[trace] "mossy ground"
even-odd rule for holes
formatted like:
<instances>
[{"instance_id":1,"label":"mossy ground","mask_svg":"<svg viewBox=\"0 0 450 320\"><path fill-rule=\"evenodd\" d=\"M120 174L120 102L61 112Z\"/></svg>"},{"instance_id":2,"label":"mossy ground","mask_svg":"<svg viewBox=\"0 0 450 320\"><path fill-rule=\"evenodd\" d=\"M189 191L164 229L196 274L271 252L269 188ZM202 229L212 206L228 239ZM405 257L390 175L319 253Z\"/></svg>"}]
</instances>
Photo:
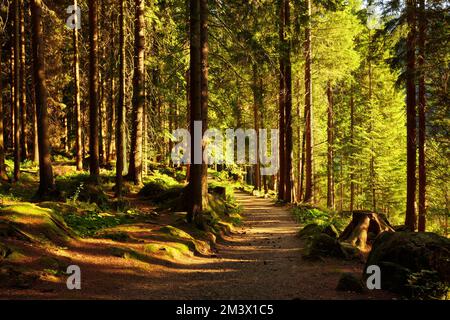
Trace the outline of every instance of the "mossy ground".
<instances>
[{"instance_id":1,"label":"mossy ground","mask_svg":"<svg viewBox=\"0 0 450 320\"><path fill-rule=\"evenodd\" d=\"M101 184L97 186L92 185L86 172L76 172L70 160L62 158L53 166L56 174L56 184L61 194L60 198L50 201L35 203L33 198L38 186L38 168L32 163L27 164L19 183L3 183L0 187L0 271L4 276L15 280L4 282L13 286L26 287L38 279L54 282L64 275L71 259L67 255L72 246L76 247L84 241L97 242L99 247L110 246L109 252L111 256L148 263L153 263L154 259L170 261L181 261L197 256L209 256L215 253L214 247L217 237L232 232L234 227L241 223L240 209L233 196L234 189L240 185L224 178L211 180L210 185L223 187L226 191L226 197L209 194L209 208L204 214L208 219L208 230L200 230L195 225L186 223L186 213L182 211L181 199L185 183L185 171L155 165L144 179L144 188L125 183L125 196L120 201L114 198L114 172L101 169Z\"/></svg>"}]
</instances>

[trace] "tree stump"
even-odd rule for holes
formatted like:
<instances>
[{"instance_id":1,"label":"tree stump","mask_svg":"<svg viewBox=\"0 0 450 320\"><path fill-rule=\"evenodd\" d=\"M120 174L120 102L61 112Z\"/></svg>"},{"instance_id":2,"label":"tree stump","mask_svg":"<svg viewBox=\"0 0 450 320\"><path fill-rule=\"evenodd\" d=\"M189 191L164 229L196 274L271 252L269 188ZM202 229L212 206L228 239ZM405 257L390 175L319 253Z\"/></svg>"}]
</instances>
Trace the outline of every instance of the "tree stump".
<instances>
[{"instance_id":1,"label":"tree stump","mask_svg":"<svg viewBox=\"0 0 450 320\"><path fill-rule=\"evenodd\" d=\"M384 231L392 232L396 232L395 231L387 219L384 215L368 211L354 211L352 214L352 220L339 237L339 241L348 242L357 247L362 251L370 251L370 242L369 235L373 234L374 238Z\"/></svg>"}]
</instances>

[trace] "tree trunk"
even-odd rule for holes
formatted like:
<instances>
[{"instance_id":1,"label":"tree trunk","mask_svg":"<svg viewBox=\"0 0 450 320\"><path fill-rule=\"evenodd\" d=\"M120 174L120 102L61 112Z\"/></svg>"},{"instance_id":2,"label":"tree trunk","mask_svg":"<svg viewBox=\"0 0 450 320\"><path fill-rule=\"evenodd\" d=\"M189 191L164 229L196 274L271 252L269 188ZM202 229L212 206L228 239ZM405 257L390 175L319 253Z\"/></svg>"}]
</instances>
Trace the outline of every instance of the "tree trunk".
<instances>
[{"instance_id":1,"label":"tree trunk","mask_svg":"<svg viewBox=\"0 0 450 320\"><path fill-rule=\"evenodd\" d=\"M285 99L285 127L286 131L285 136L285 159L286 163L285 172L285 183L284 200L289 203L292 202L293 181L292 162L293 155L292 154L293 150L292 123L292 71L290 55L291 53L291 43L289 39L284 39L285 45L284 60L285 58L285 88L286 92ZM284 15L286 32L290 35L291 30L290 15L290 9L289 0L285 0L285 6Z\"/></svg>"},{"instance_id":2,"label":"tree trunk","mask_svg":"<svg viewBox=\"0 0 450 320\"><path fill-rule=\"evenodd\" d=\"M14 181L18 181L20 176L20 155L21 157L20 150L20 102L19 98L20 90L20 26L20 0L14 0L14 105L13 109L14 117Z\"/></svg>"},{"instance_id":3,"label":"tree trunk","mask_svg":"<svg viewBox=\"0 0 450 320\"><path fill-rule=\"evenodd\" d=\"M26 60L25 37L25 30L24 9L25 11L24 1L22 0L20 3L19 11L20 25L20 83L20 99L21 121L20 120L21 128L20 142L21 158L22 161L28 158L28 152L27 139L28 135L27 124L27 117L26 90Z\"/></svg>"},{"instance_id":4,"label":"tree trunk","mask_svg":"<svg viewBox=\"0 0 450 320\"><path fill-rule=\"evenodd\" d=\"M126 112L124 103L125 95L125 56L124 21L124 4L125 0L120 0L119 27L119 87L117 109L116 113L117 117L116 124L116 196L120 198L122 197L123 174L124 164L124 147L125 125L125 114Z\"/></svg>"},{"instance_id":5,"label":"tree trunk","mask_svg":"<svg viewBox=\"0 0 450 320\"><path fill-rule=\"evenodd\" d=\"M383 232L394 232L394 230L387 219L382 215L368 211L354 211L352 215L352 220L342 233L339 238L340 241L348 242L357 247L362 251L370 251L370 245L377 235Z\"/></svg>"},{"instance_id":6,"label":"tree trunk","mask_svg":"<svg viewBox=\"0 0 450 320\"><path fill-rule=\"evenodd\" d=\"M144 0L135 0L135 48L134 58L133 97L133 110L132 121L133 127L131 133L131 137L130 160L128 173L129 179L133 181L136 186L142 183L142 150L143 130L144 86L143 78L144 72L144 48L145 44L144 27Z\"/></svg>"},{"instance_id":7,"label":"tree trunk","mask_svg":"<svg viewBox=\"0 0 450 320\"><path fill-rule=\"evenodd\" d=\"M208 0L200 0L200 48L201 70L201 102L202 136L208 128L208 102L209 98L208 85L208 79L209 67L208 62L209 54L208 31L208 14L209 16ZM206 210L208 203L207 164L202 160L201 184L202 194L202 211ZM202 141L202 155L206 147Z\"/></svg>"},{"instance_id":8,"label":"tree trunk","mask_svg":"<svg viewBox=\"0 0 450 320\"><path fill-rule=\"evenodd\" d=\"M407 38L407 49L406 56L407 60L406 77L406 97L407 133L407 199L405 225L413 232L416 228L415 196L416 194L416 101L415 76L416 72L415 59L415 41L415 30L416 26L415 9L415 0L407 0L407 22L410 29Z\"/></svg>"},{"instance_id":9,"label":"tree trunk","mask_svg":"<svg viewBox=\"0 0 450 320\"><path fill-rule=\"evenodd\" d=\"M354 144L354 106L353 87L349 90L351 90L350 95L350 135L351 153L350 158L351 156L350 178L350 205L349 209L352 213L354 208L355 190L355 185L354 181L355 177L354 170L353 156Z\"/></svg>"},{"instance_id":10,"label":"tree trunk","mask_svg":"<svg viewBox=\"0 0 450 320\"><path fill-rule=\"evenodd\" d=\"M6 173L5 160L5 153L4 134L3 119L5 119L6 118L4 113L3 106L3 88L1 78L0 80L0 180L4 181L8 180L8 177ZM0 30L0 43L3 43L3 32L4 31ZM2 53L0 49L0 70L2 70ZM3 28L3 24L0 27Z\"/></svg>"},{"instance_id":11,"label":"tree trunk","mask_svg":"<svg viewBox=\"0 0 450 320\"><path fill-rule=\"evenodd\" d=\"M98 86L98 19L97 15L98 5L98 0L89 0L88 4L89 6L89 98L89 120L90 124L89 145L90 175L92 182L96 184L99 183L99 123Z\"/></svg>"},{"instance_id":12,"label":"tree trunk","mask_svg":"<svg viewBox=\"0 0 450 320\"><path fill-rule=\"evenodd\" d=\"M327 84L327 97L328 101L327 124L327 142L328 146L327 155L327 208L334 210L335 206L334 178L334 126L333 95L331 81L329 80Z\"/></svg>"},{"instance_id":13,"label":"tree trunk","mask_svg":"<svg viewBox=\"0 0 450 320\"><path fill-rule=\"evenodd\" d=\"M74 83L75 85L74 90L75 118L75 130L76 136L75 140L76 163L76 167L77 171L83 171L82 156L82 142L81 119L80 91L80 81L79 62L79 58L78 35L78 31L76 27L73 30L73 47L74 51L73 53L74 75ZM77 14L74 15L75 18L74 25L77 26ZM77 0L74 0L74 8L78 7Z\"/></svg>"},{"instance_id":14,"label":"tree trunk","mask_svg":"<svg viewBox=\"0 0 450 320\"><path fill-rule=\"evenodd\" d=\"M254 178L255 182L254 186L256 190L261 190L261 180L260 169L259 146L259 114L260 110L261 94L259 86L258 75L257 65L255 63L252 65L253 77L253 108L254 124L254 128L256 132L257 141L256 142L256 162L254 170L255 177Z\"/></svg>"},{"instance_id":15,"label":"tree trunk","mask_svg":"<svg viewBox=\"0 0 450 320\"><path fill-rule=\"evenodd\" d=\"M189 181L187 193L188 214L187 218L189 222L194 221L197 215L201 214L204 209L203 204L203 164L197 163L202 159L196 159L196 149L203 151L202 142L198 132L196 136L194 133L194 123L199 121L203 124L204 116L202 115L204 98L207 98L207 94L202 100L203 92L203 87L202 82L203 78L202 51L202 42L201 31L203 28L201 18L206 16L200 13L204 7L203 0L192 0L190 3L190 91L190 130L192 139L191 144L191 161L189 175ZM197 155L200 156L200 151Z\"/></svg>"},{"instance_id":16,"label":"tree trunk","mask_svg":"<svg viewBox=\"0 0 450 320\"><path fill-rule=\"evenodd\" d=\"M425 75L425 52L426 30L425 0L419 0L419 20L418 18L419 35L418 39L419 53L418 59L419 75L418 100L419 98L418 115L419 118L418 129L419 176L418 199L418 232L424 232L426 228L426 161L425 157L426 131L426 98Z\"/></svg>"},{"instance_id":17,"label":"tree trunk","mask_svg":"<svg viewBox=\"0 0 450 320\"><path fill-rule=\"evenodd\" d=\"M313 152L312 137L312 86L311 65L312 61L311 42L311 0L307 0L307 10L308 20L305 32L305 177L305 187L304 202L311 202L313 197L313 161L312 156Z\"/></svg>"},{"instance_id":18,"label":"tree trunk","mask_svg":"<svg viewBox=\"0 0 450 320\"><path fill-rule=\"evenodd\" d=\"M42 28L41 24L42 0L32 0L32 40L33 62L33 68L34 80L36 85L35 90L36 111L38 126L39 165L39 174L40 178L37 196L41 198L48 196L55 190L50 152L50 147L48 131L47 94L45 83L45 73L43 49Z\"/></svg>"},{"instance_id":19,"label":"tree trunk","mask_svg":"<svg viewBox=\"0 0 450 320\"><path fill-rule=\"evenodd\" d=\"M285 180L286 176L286 161L285 157L286 153L285 148L285 134L286 130L285 121L285 112L286 90L285 72L286 70L284 55L285 47L284 35L285 31L285 0L279 0L279 40L280 44L279 63L280 67L279 76L279 81L280 85L279 92L279 173L278 196L278 200L284 200L286 189L285 191L286 184Z\"/></svg>"}]
</instances>

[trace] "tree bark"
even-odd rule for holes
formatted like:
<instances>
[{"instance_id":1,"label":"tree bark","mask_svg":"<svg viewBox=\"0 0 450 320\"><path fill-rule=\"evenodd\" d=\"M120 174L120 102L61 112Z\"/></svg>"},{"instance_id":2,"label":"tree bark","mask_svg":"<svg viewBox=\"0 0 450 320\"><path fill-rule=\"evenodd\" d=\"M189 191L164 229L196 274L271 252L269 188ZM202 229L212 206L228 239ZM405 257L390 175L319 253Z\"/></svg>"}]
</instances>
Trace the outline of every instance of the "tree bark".
<instances>
[{"instance_id":1,"label":"tree bark","mask_svg":"<svg viewBox=\"0 0 450 320\"><path fill-rule=\"evenodd\" d=\"M20 22L20 88L20 99L21 121L20 120L21 128L20 142L21 158L22 161L28 158L28 152L27 139L28 135L27 124L27 117L26 90L26 60L25 37L25 27L24 12L25 8L24 1L22 0L20 2L19 14Z\"/></svg>"},{"instance_id":2,"label":"tree bark","mask_svg":"<svg viewBox=\"0 0 450 320\"><path fill-rule=\"evenodd\" d=\"M327 97L328 101L327 122L327 159L327 208L334 210L335 206L334 178L334 123L333 98L332 85L330 79L327 84Z\"/></svg>"},{"instance_id":3,"label":"tree bark","mask_svg":"<svg viewBox=\"0 0 450 320\"><path fill-rule=\"evenodd\" d=\"M74 75L74 81L75 87L74 87L75 121L75 131L76 135L75 139L76 165L77 171L82 171L83 167L82 160L83 160L82 153L82 141L81 118L81 114L80 91L80 82L79 59L78 32L76 26L73 30L73 47L74 51L73 53ZM74 0L74 7L77 8L77 0ZM75 26L77 23L77 16L75 13Z\"/></svg>"},{"instance_id":4,"label":"tree bark","mask_svg":"<svg viewBox=\"0 0 450 320\"><path fill-rule=\"evenodd\" d=\"M311 0L307 0L307 11L308 21L305 30L305 192L303 201L307 203L313 201L313 156L312 133L312 86L311 65L312 61L311 42Z\"/></svg>"},{"instance_id":5,"label":"tree bark","mask_svg":"<svg viewBox=\"0 0 450 320\"><path fill-rule=\"evenodd\" d=\"M350 134L351 154L351 158L350 179L350 205L349 209L352 213L354 208L355 190L355 185L354 181L355 177L354 170L353 156L354 144L354 104L353 87L351 87L350 98Z\"/></svg>"},{"instance_id":6,"label":"tree bark","mask_svg":"<svg viewBox=\"0 0 450 320\"><path fill-rule=\"evenodd\" d=\"M189 222L194 221L198 215L200 215L205 208L207 195L203 185L206 180L204 167L202 159L201 164L195 162L195 154L197 148L203 149L201 138L197 139L194 133L194 125L195 121L206 122L206 116L203 112L207 106L207 83L205 77L207 74L207 8L205 0L192 0L190 3L190 100L190 128L192 140L191 143L191 160L187 193L188 214L187 218ZM206 129L202 127L202 131Z\"/></svg>"},{"instance_id":7,"label":"tree bark","mask_svg":"<svg viewBox=\"0 0 450 320\"><path fill-rule=\"evenodd\" d=\"M286 163L285 170L285 183L284 200L289 203L292 202L293 181L292 162L293 155L292 118L292 71L290 53L291 55L291 42L288 38L284 39L285 45L284 60L285 58L285 84L286 88L285 103L285 127L286 131L285 136L285 159ZM285 32L289 33L291 32L290 13L290 7L289 0L285 0L285 6L284 14L285 24Z\"/></svg>"},{"instance_id":8,"label":"tree bark","mask_svg":"<svg viewBox=\"0 0 450 320\"><path fill-rule=\"evenodd\" d=\"M425 157L426 137L426 101L425 72L425 53L426 31L426 25L425 0L419 0L419 4L418 29L419 33L418 40L419 53L418 60L419 75L418 98L419 99L418 114L419 119L418 124L418 153L419 169L418 206L418 232L424 232L426 228L426 161Z\"/></svg>"},{"instance_id":9,"label":"tree bark","mask_svg":"<svg viewBox=\"0 0 450 320\"><path fill-rule=\"evenodd\" d=\"M1 78L0 80L0 180L4 181L8 181L8 177L6 173L5 160L5 153L4 134L3 119L5 119L6 118L4 113L3 106L3 88ZM0 29L0 43L3 43L3 30ZM2 70L2 53L0 50L0 70ZM1 25L0 28L3 28L3 25Z\"/></svg>"},{"instance_id":10,"label":"tree bark","mask_svg":"<svg viewBox=\"0 0 450 320\"><path fill-rule=\"evenodd\" d=\"M415 30L416 26L415 7L415 0L407 0L406 4L407 16L407 21L409 28L407 39L407 48L406 57L407 61L406 76L406 99L407 131L407 198L405 224L412 232L416 229L416 214L415 207L416 185L416 90L415 86L416 64L415 60L416 40L416 34Z\"/></svg>"},{"instance_id":11,"label":"tree bark","mask_svg":"<svg viewBox=\"0 0 450 320\"><path fill-rule=\"evenodd\" d=\"M116 196L120 198L122 197L123 174L124 164L124 155L125 117L126 110L124 105L125 91L125 52L124 29L124 0L120 0L119 27L119 78L118 99L116 115L117 115L116 126Z\"/></svg>"},{"instance_id":12,"label":"tree bark","mask_svg":"<svg viewBox=\"0 0 450 320\"><path fill-rule=\"evenodd\" d=\"M14 117L14 175L13 180L18 182L20 175L20 163L21 159L20 146L20 102L19 98L20 90L20 26L20 0L14 0L14 105L13 109Z\"/></svg>"},{"instance_id":13,"label":"tree bark","mask_svg":"<svg viewBox=\"0 0 450 320\"><path fill-rule=\"evenodd\" d=\"M257 139L256 146L257 150L256 151L256 163L254 166L255 182L254 186L256 190L261 190L261 179L260 170L259 147L259 117L261 98L261 93L259 89L258 72L256 63L252 64L253 78L253 105L254 127L256 134Z\"/></svg>"},{"instance_id":14,"label":"tree bark","mask_svg":"<svg viewBox=\"0 0 450 320\"><path fill-rule=\"evenodd\" d=\"M285 157L286 153L285 148L285 134L286 130L285 121L285 112L286 90L285 72L286 70L284 55L285 47L284 35L285 31L285 0L279 0L279 41L280 45L279 60L279 65L280 69L279 74L279 82L280 86L279 91L279 172L278 195L278 200L285 200L286 184L285 180L286 176L286 161Z\"/></svg>"},{"instance_id":15,"label":"tree bark","mask_svg":"<svg viewBox=\"0 0 450 320\"><path fill-rule=\"evenodd\" d=\"M98 19L97 15L98 7L98 0L89 0L88 4L89 6L89 98L89 118L90 126L89 141L90 175L92 182L96 184L99 183L99 117L98 92Z\"/></svg>"},{"instance_id":16,"label":"tree bark","mask_svg":"<svg viewBox=\"0 0 450 320\"><path fill-rule=\"evenodd\" d=\"M36 85L35 90L36 113L38 125L39 168L39 174L40 178L37 196L41 198L50 195L55 189L50 152L50 147L48 131L47 93L45 82L45 71L43 51L43 45L41 20L42 8L42 0L32 0L32 40L33 62L33 71L34 81Z\"/></svg>"},{"instance_id":17,"label":"tree bark","mask_svg":"<svg viewBox=\"0 0 450 320\"><path fill-rule=\"evenodd\" d=\"M143 80L144 72L144 48L145 44L144 27L144 0L135 0L135 51L134 55L133 100L133 111L132 120L133 126L131 136L130 160L128 173L129 179L133 181L136 186L142 183L142 152L143 130L144 89L144 84Z\"/></svg>"}]
</instances>

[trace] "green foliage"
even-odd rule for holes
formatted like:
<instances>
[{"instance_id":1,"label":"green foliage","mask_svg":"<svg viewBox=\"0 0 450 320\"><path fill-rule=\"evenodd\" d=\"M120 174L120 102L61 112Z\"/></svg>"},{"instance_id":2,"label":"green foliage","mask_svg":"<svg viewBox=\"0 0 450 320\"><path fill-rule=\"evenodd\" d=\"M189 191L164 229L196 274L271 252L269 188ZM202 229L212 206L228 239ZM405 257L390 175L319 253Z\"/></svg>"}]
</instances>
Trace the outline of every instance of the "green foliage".
<instances>
[{"instance_id":1,"label":"green foliage","mask_svg":"<svg viewBox=\"0 0 450 320\"><path fill-rule=\"evenodd\" d=\"M82 237L91 237L95 235L101 229L114 227L128 222L129 220L124 216L116 216L109 214L102 213L93 211L88 211L80 213L75 212L64 215L64 219L68 226L78 235Z\"/></svg>"},{"instance_id":2,"label":"green foliage","mask_svg":"<svg viewBox=\"0 0 450 320\"><path fill-rule=\"evenodd\" d=\"M450 288L448 284L441 282L438 272L434 271L426 270L422 270L422 271L410 274L408 278L408 282L407 286L410 290L409 298L416 300L436 300L447 299L448 293L450 292Z\"/></svg>"}]
</instances>

